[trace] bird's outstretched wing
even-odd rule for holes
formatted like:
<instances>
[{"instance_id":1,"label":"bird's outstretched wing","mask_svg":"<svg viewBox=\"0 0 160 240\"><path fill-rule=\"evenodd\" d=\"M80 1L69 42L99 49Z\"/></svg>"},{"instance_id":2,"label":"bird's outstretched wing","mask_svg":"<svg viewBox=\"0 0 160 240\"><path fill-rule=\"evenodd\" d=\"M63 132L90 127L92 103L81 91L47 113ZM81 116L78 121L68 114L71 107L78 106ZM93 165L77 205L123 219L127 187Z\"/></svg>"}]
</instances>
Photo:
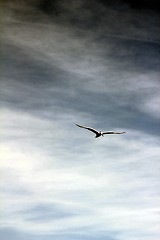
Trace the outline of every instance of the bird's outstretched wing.
<instances>
[{"instance_id":1,"label":"bird's outstretched wing","mask_svg":"<svg viewBox=\"0 0 160 240\"><path fill-rule=\"evenodd\" d=\"M108 131L106 132L102 132L102 134L123 134L127 132L118 132Z\"/></svg>"},{"instance_id":2,"label":"bird's outstretched wing","mask_svg":"<svg viewBox=\"0 0 160 240\"><path fill-rule=\"evenodd\" d=\"M77 124L76 123L77 126L91 131L96 134L100 133L96 130L92 128L84 126Z\"/></svg>"}]
</instances>

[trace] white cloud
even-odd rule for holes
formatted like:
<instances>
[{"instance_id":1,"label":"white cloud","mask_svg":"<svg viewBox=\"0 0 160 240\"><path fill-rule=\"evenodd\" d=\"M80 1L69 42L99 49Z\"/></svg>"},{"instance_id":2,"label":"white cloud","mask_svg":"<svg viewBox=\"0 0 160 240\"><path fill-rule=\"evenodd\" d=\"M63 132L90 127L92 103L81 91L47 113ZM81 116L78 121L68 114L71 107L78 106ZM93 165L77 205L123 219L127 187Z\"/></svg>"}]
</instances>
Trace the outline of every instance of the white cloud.
<instances>
[{"instance_id":1,"label":"white cloud","mask_svg":"<svg viewBox=\"0 0 160 240\"><path fill-rule=\"evenodd\" d=\"M159 199L157 189L158 180L159 152L159 140L141 132L131 132L123 136L111 136L110 138L92 139L88 138L84 139L86 135L80 135L85 142L80 142L80 138L76 138L76 142L74 144L68 140L67 146L70 150L66 148L64 139L67 137L66 130L61 130L63 134L52 140L53 151L46 151L46 146L49 139L39 139L42 148L37 148L33 144L36 131L47 131L55 121L43 120L26 113L9 111L3 111L2 124L4 128L3 135L7 135L6 141L1 144L1 170L3 178L2 190L3 202L4 207L3 212L2 226L15 228L31 232L53 233L60 232L73 231L77 228L84 228L89 227L95 231L106 231L106 226L112 231L132 231L138 233L142 231L157 233L158 231L156 227L159 221L158 208ZM52 218L48 220L36 220L36 213L32 210L35 206L41 205L52 206L58 204L62 211L71 212L70 216L59 218ZM22 130L17 133L15 138L11 141L8 131L9 128L11 136L18 125ZM61 154L57 154L57 149L53 147L56 146L61 150ZM20 139L30 138L26 143ZM75 128L76 136L79 129ZM71 128L66 125L66 129L71 130ZM29 133L26 133L26 126Z\"/></svg>"}]
</instances>

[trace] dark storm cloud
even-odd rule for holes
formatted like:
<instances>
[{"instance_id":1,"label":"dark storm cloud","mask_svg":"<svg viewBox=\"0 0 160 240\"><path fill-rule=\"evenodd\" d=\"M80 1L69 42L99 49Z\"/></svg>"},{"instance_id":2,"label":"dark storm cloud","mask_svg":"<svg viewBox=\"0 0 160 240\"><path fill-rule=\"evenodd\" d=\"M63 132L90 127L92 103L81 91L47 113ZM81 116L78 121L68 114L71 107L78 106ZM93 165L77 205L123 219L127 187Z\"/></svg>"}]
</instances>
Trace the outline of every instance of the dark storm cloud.
<instances>
[{"instance_id":1,"label":"dark storm cloud","mask_svg":"<svg viewBox=\"0 0 160 240\"><path fill-rule=\"evenodd\" d=\"M22 48L18 47L14 45L7 44L3 49L2 57L3 61L3 69L2 74L4 81L1 81L1 100L2 98L1 106L5 105L27 110L43 109L47 106L50 107L53 103L54 98L54 104L59 100L60 102L61 98L60 95L64 88L67 88L69 79L71 78L70 74L62 69L59 69L56 65L55 68L52 64L52 68L43 61L34 60L32 56ZM49 88L54 88L53 93ZM63 93L65 96L65 91Z\"/></svg>"},{"instance_id":2,"label":"dark storm cloud","mask_svg":"<svg viewBox=\"0 0 160 240\"><path fill-rule=\"evenodd\" d=\"M50 16L53 17L53 21L57 21L67 26L71 26L73 28L78 28L82 30L87 30L88 32L95 31L98 39L103 39L103 35L109 37L120 38L133 39L137 41L150 41L157 42L152 35L154 34L153 24L154 24L154 28L159 26L158 16L157 14L157 18L153 17L154 11L159 9L157 6L156 1L151 2L147 1L96 1L80 0L78 1L70 1L70 4L66 1L42 1L42 12L49 13ZM139 32L146 18L146 22L152 22L152 26L147 26L149 32L152 34L144 37L143 32ZM150 9L152 13L151 15L147 14L146 9ZM123 33L123 28L126 29L128 27L127 31ZM137 14L136 10L140 11ZM143 15L141 11L143 10L144 14ZM120 21L115 21L115 18ZM129 27L125 25L130 25ZM137 32L135 31L137 28ZM159 37L157 36L159 41Z\"/></svg>"},{"instance_id":3,"label":"dark storm cloud","mask_svg":"<svg viewBox=\"0 0 160 240\"><path fill-rule=\"evenodd\" d=\"M149 1L151 0L124 0L121 2L125 2L129 4L132 8L137 9L145 9L149 10L160 11L159 1L157 0Z\"/></svg>"},{"instance_id":4,"label":"dark storm cloud","mask_svg":"<svg viewBox=\"0 0 160 240\"><path fill-rule=\"evenodd\" d=\"M69 25L73 28L78 28L83 30L92 31L98 30L98 33L100 33L102 29L107 29L108 35L112 33L112 35L118 36L118 32L122 30L121 25L125 27L125 22L131 23L128 29L128 38L132 33L132 24L137 31L143 22L146 18L146 22L153 21L155 26L152 25L152 33L154 32L154 28L159 25L157 19L155 22L154 21L154 10L158 9L155 1L150 3L151 8L148 7L151 11L150 17L149 13L145 12L149 2L150 1L111 1L103 2L105 1L87 0L80 0L76 1L72 0L68 1L62 0L61 1L57 0L54 1L50 0L45 1L43 0L39 1L35 0L25 1L23 0L15 1L15 5L11 0L6 2L7 7L9 6L10 11L6 12L17 18L16 19L35 22L47 22L48 19L54 23L62 24L65 26L69 26ZM116 25L115 34L113 34L114 30L114 26ZM138 8L131 7L135 4ZM139 11L138 6L144 11ZM135 19L131 18L134 14ZM119 19L119 23L117 26L117 21ZM108 26L110 22L112 26ZM115 17L117 20L114 22ZM138 34L141 35L140 31ZM136 35L133 37L137 38ZM137 9L139 12L136 12Z\"/></svg>"},{"instance_id":5,"label":"dark storm cloud","mask_svg":"<svg viewBox=\"0 0 160 240\"><path fill-rule=\"evenodd\" d=\"M107 8L110 7L115 8L119 10L123 10L125 8L125 4L131 8L136 9L146 9L150 10L159 11L160 9L159 5L159 1L157 0L149 1L151 0L107 0L109 1L101 0L95 0L89 1L84 0L82 1L77 1L78 3L78 5L82 2L83 5L93 5L97 2L101 4L105 7ZM36 5L43 11L48 14L60 14L63 8L62 9L63 4L60 3L65 1L53 0L41 0L39 4Z\"/></svg>"},{"instance_id":6,"label":"dark storm cloud","mask_svg":"<svg viewBox=\"0 0 160 240\"><path fill-rule=\"evenodd\" d=\"M158 134L157 129L158 125L157 120L153 119L146 114L142 113L136 107L143 96L143 91L141 94L131 93L127 96L125 88L115 94L108 92L97 92L92 92L92 80L91 83L91 89L85 89L85 82L91 80L86 78L81 74L76 74L63 69L57 66L47 64L41 56L39 60L33 58L31 50L8 44L4 47L2 56L3 62L3 73L4 81L1 81L1 106L3 107L7 106L19 110L31 111L33 114L37 114L42 117L47 117L47 115L43 110L54 111L48 116L53 118L63 109L70 111L89 111L97 121L101 115L106 115L109 126L116 125L120 122L122 127L133 127L146 129L145 131ZM148 44L128 44L125 40L127 47L124 55L125 44L121 44L121 49L113 54L109 53L112 62L114 62L113 71L115 67L116 74L123 74L123 69L131 72L135 70L142 74L145 70L150 71L158 70L158 63L159 59L157 55L157 47L147 50ZM120 102L127 97L127 101L124 105L119 105ZM104 52L101 58L105 60L108 53ZM125 113L128 113L128 124L125 123L126 116ZM71 85L75 92L72 97L71 90ZM106 75L106 78L110 78L110 75ZM153 124L152 128L149 128L150 124ZM115 118L118 113L119 119ZM55 104L58 108L54 109ZM120 81L119 79L119 86L121 86ZM130 56L128 61L128 55ZM75 83L77 84L75 88Z\"/></svg>"}]
</instances>

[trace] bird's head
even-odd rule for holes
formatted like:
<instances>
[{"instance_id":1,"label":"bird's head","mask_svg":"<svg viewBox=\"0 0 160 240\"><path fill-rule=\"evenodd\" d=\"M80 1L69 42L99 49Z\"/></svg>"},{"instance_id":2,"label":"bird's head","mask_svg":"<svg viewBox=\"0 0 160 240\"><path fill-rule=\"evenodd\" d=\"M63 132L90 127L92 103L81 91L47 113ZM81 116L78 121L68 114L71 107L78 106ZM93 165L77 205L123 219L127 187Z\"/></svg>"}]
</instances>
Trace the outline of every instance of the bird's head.
<instances>
[{"instance_id":1,"label":"bird's head","mask_svg":"<svg viewBox=\"0 0 160 240\"><path fill-rule=\"evenodd\" d=\"M104 137L103 132L100 131L100 135Z\"/></svg>"}]
</instances>

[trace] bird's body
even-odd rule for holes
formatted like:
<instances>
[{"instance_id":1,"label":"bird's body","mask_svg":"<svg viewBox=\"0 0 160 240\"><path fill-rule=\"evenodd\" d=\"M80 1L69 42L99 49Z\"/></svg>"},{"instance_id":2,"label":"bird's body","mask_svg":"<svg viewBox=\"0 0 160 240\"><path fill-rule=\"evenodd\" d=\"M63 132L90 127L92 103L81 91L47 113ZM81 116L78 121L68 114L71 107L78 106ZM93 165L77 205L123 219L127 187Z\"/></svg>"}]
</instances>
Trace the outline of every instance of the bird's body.
<instances>
[{"instance_id":1,"label":"bird's body","mask_svg":"<svg viewBox=\"0 0 160 240\"><path fill-rule=\"evenodd\" d=\"M104 132L98 131L92 128L84 126L77 124L76 123L77 126L91 131L96 134L95 138L97 138L106 134L123 134L126 132L116 132L110 131Z\"/></svg>"}]
</instances>

